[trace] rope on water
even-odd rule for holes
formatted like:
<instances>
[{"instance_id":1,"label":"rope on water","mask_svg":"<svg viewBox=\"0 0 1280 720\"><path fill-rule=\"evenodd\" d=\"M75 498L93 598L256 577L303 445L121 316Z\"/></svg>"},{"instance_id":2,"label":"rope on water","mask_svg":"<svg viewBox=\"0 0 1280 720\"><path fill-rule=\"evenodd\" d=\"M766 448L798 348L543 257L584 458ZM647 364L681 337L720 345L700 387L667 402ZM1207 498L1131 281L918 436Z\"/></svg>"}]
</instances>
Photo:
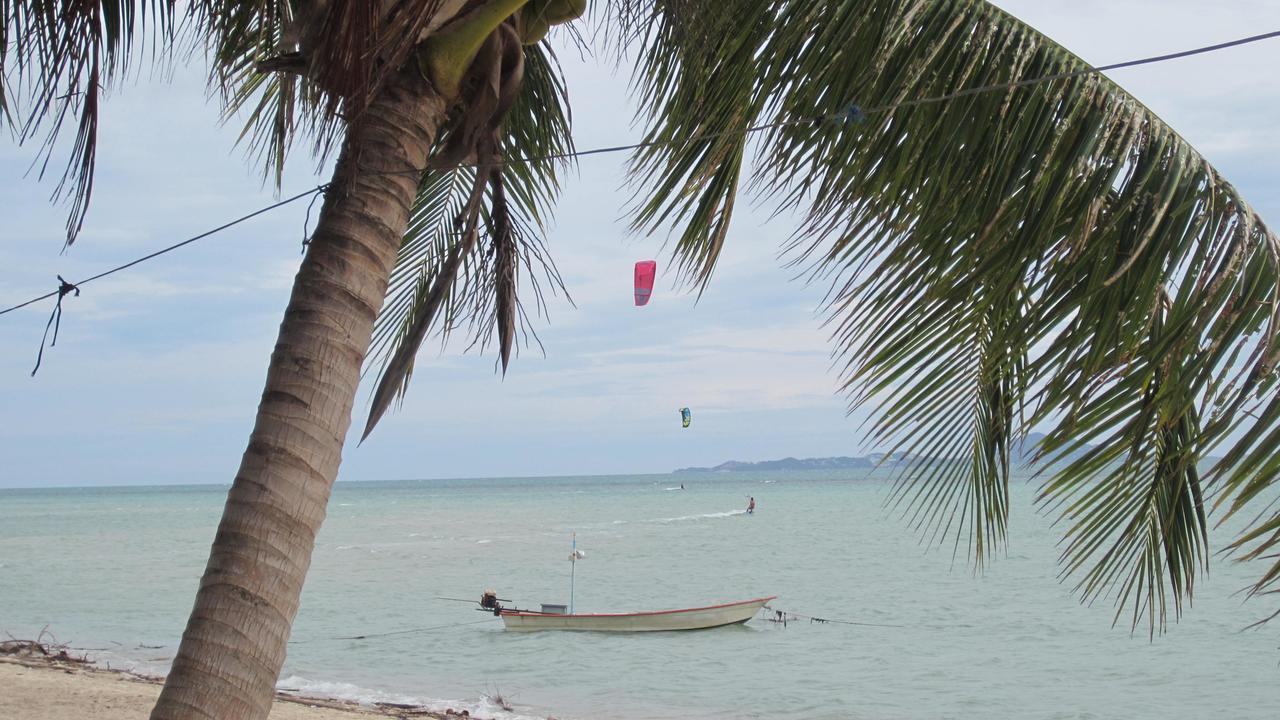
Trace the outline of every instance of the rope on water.
<instances>
[{"instance_id":1,"label":"rope on water","mask_svg":"<svg viewBox=\"0 0 1280 720\"><path fill-rule=\"evenodd\" d=\"M862 622L839 619L820 617L768 607L775 615L768 621L779 623L785 626L791 618L806 619L811 623L817 623L822 624L831 623L858 626L889 628L907 628L907 625Z\"/></svg>"}]
</instances>

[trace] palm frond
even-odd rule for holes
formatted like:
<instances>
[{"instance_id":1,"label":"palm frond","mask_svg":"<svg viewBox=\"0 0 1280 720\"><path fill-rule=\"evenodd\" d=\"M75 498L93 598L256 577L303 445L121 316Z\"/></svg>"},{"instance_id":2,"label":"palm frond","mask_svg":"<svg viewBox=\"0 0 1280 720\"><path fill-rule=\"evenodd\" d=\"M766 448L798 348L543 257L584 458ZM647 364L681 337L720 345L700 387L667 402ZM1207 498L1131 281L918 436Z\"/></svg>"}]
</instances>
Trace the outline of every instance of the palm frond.
<instances>
[{"instance_id":1,"label":"palm frond","mask_svg":"<svg viewBox=\"0 0 1280 720\"><path fill-rule=\"evenodd\" d=\"M1244 533L1230 546L1230 550L1236 553L1239 561L1266 560L1275 560L1274 547L1280 543L1280 512L1273 510L1268 514L1264 512L1254 522L1250 529ZM1273 562L1263 575L1249 590L1249 596L1273 596L1280 595L1280 566ZM1280 608L1269 616L1259 621L1260 624L1280 617Z\"/></svg>"},{"instance_id":2,"label":"palm frond","mask_svg":"<svg viewBox=\"0 0 1280 720\"><path fill-rule=\"evenodd\" d=\"M634 229L651 233L682 225L675 251L680 275L700 287L708 283L728 231L747 146L746 130L757 118L765 101L756 84L762 69L758 51L772 32L769 3L738 3L721 6L715 3L657 3L655 7L672 6L672 12L655 12L644 26L638 51L644 71L638 83L638 101L650 126L643 140L646 145L631 159L631 177L653 186L646 199L638 202L631 222Z\"/></svg>"},{"instance_id":3,"label":"palm frond","mask_svg":"<svg viewBox=\"0 0 1280 720\"><path fill-rule=\"evenodd\" d=\"M484 347L497 340L504 373L519 331L525 342L536 341L518 286L525 283L524 297L533 297L536 315L545 316L544 283L554 293L567 293L544 243L547 223L559 191L559 171L569 163L562 157L573 150L567 94L560 68L548 45L526 46L520 91L502 123L502 161L499 165L435 170L424 176L377 323L366 369L379 368L366 436L393 397L402 397L411 377L412 360L424 339L434 331L444 343L455 329L466 326L471 346ZM470 190L493 173L500 178L483 183L485 196L478 208L480 236L455 265L448 262L459 234L455 220L465 214ZM437 140L437 154L452 144L448 131ZM447 292L438 300L432 299L432 288L443 287Z\"/></svg>"},{"instance_id":4,"label":"palm frond","mask_svg":"<svg viewBox=\"0 0 1280 720\"><path fill-rule=\"evenodd\" d=\"M450 316L456 307L455 289L467 263L478 261L472 256L484 257L479 245L481 204L494 172L486 169L472 174L465 198L454 216L450 232L435 232L443 244L423 243L423 247L442 250L439 263L422 269L422 276L415 285L398 333L390 340L396 344L389 352L371 401L371 411L361 439L366 439L396 397L403 398L410 378L417 350L433 328L443 319L447 333ZM431 181L427 197L440 201L440 183Z\"/></svg>"},{"instance_id":5,"label":"palm frond","mask_svg":"<svg viewBox=\"0 0 1280 720\"><path fill-rule=\"evenodd\" d=\"M499 354L503 375L507 371L514 340L516 316L518 264L516 257L519 251L515 234L513 230L502 176L498 174L493 185L493 209L491 213L490 233L493 245L495 324L499 346Z\"/></svg>"},{"instance_id":6,"label":"palm frond","mask_svg":"<svg viewBox=\"0 0 1280 720\"><path fill-rule=\"evenodd\" d=\"M1064 574L1082 574L1076 589L1089 601L1114 590L1118 619L1129 606L1134 626L1145 616L1151 634L1162 628L1169 606L1165 590L1166 578L1173 597L1173 615L1180 616L1184 600L1191 597L1196 571L1207 566L1207 519L1195 445L1200 434L1199 420L1193 399L1179 395L1187 386L1175 376L1183 370L1175 358L1144 347L1124 374L1104 388L1068 423L1081 429L1069 434L1060 429L1047 439L1043 451L1053 454L1068 445L1080 455L1061 472L1042 486L1042 499L1066 508L1062 513L1071 523L1063 556ZM1166 340L1168 297L1162 296L1149 328L1149 344L1156 347Z\"/></svg>"},{"instance_id":7,"label":"palm frond","mask_svg":"<svg viewBox=\"0 0 1280 720\"><path fill-rule=\"evenodd\" d=\"M100 102L110 85L127 75L140 35L152 38L152 51L158 53L174 47L173 0L105 0L72 3L43 0L24 2L4 0L0 3L0 118L16 126L20 143L43 133L39 175L43 178L65 122L76 116L76 133L66 168L53 193L54 199L69 202L66 245L73 243L83 225L92 195ZM28 105L24 110L13 107L19 101Z\"/></svg>"},{"instance_id":8,"label":"palm frond","mask_svg":"<svg viewBox=\"0 0 1280 720\"><path fill-rule=\"evenodd\" d=\"M838 344L859 348L853 355L868 358L866 380L859 386L851 379L846 388L856 389L855 405L885 398L871 439L892 445L888 455L902 462L889 502L907 507L913 525L933 539L954 538L956 545L967 536L978 567L1004 539L1008 505L1008 481L1018 416L1025 391L1027 350L1021 332L1027 301L1014 273L1002 285L980 287L976 293L930 298L930 312L913 326L894 322L920 278L900 275L882 277L879 288L846 293L845 306L835 312L840 321L835 333ZM924 337L940 338L945 351ZM866 298L868 302L852 303L854 297Z\"/></svg>"},{"instance_id":9,"label":"palm frond","mask_svg":"<svg viewBox=\"0 0 1280 720\"><path fill-rule=\"evenodd\" d=\"M220 93L227 119L247 110L245 126L240 138L278 184L288 150L298 138L309 138L319 159L326 157L352 123L358 122L371 97L394 71L404 66L422 36L451 17L442 15L446 0L403 0L394 3L356 2L291 2L284 0L203 0L192 5L190 12L192 32L208 46L211 63L211 83Z\"/></svg>"},{"instance_id":10,"label":"palm frond","mask_svg":"<svg viewBox=\"0 0 1280 720\"><path fill-rule=\"evenodd\" d=\"M1044 487L1043 507L1064 511L1070 526L1064 566L1086 599L1112 591L1133 616L1161 627L1170 605L1176 614L1203 564L1205 525L1202 488L1215 487L1217 506L1236 513L1276 480L1280 414L1275 381L1280 243L1230 185L1172 129L1112 81L1088 71L1085 62L1010 15L980 0L727 0L721 2L613 0L623 52L634 60L652 145L637 154L632 177L641 189L635 217L643 228L685 224L675 255L701 282L725 238L698 208L729 208L740 169L728 137L754 123L770 126L752 145L760 159L751 170L756 200L804 219L789 246L792 260L832 286L828 306L852 404L879 403L874 435L920 458L894 493L924 532L941 537L972 537L978 562L1004 538L1010 444L1033 428L1050 427L1041 458L1062 468ZM1277 585L1276 537L1255 530L1237 545L1275 564L1254 591ZM1197 463L1224 447L1226 457L1202 479ZM941 102L929 101L973 88L988 89ZM1098 444L1081 461L1069 462L1087 443Z\"/></svg>"}]
</instances>

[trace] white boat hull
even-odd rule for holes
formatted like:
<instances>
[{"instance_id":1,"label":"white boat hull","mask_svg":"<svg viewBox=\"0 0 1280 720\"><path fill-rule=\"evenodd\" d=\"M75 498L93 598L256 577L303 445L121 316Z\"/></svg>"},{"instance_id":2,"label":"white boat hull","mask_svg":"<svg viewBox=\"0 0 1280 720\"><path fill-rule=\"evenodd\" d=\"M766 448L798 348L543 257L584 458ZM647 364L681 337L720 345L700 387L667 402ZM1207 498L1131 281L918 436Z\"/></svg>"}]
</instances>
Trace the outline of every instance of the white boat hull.
<instances>
[{"instance_id":1,"label":"white boat hull","mask_svg":"<svg viewBox=\"0 0 1280 720\"><path fill-rule=\"evenodd\" d=\"M746 601L696 608L647 612L600 614L556 614L504 609L501 614L506 630L513 631L570 630L612 632L646 632L702 629L744 623L752 618L775 595Z\"/></svg>"}]
</instances>

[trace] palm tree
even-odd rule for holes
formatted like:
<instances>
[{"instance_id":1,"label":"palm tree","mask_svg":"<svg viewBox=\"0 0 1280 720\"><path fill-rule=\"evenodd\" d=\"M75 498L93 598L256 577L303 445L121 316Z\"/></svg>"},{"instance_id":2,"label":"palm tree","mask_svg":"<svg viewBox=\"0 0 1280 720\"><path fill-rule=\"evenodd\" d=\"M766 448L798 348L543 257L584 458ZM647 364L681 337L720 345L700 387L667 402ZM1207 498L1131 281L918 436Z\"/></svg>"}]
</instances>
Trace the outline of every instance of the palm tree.
<instances>
[{"instance_id":1,"label":"palm tree","mask_svg":"<svg viewBox=\"0 0 1280 720\"><path fill-rule=\"evenodd\" d=\"M1038 451L1059 467L1043 484L1042 502L1068 521L1063 565L1085 599L1113 594L1117 610L1155 630L1189 598L1206 556L1209 510L1226 517L1254 506L1280 470L1277 384L1277 239L1224 179L1178 135L1132 97L1060 46L983 0L597 0L595 40L631 66L647 135L631 160L637 232L674 232L676 265L689 284L705 290L725 240L742 180L757 200L803 218L789 244L792 261L831 287L827 305L852 404L878 404L874 436L901 452L951 460L922 464L900 477L895 497L928 536L969 541L980 564L1004 539L1012 450L1033 426L1051 429ZM346 434L362 367L379 369L366 436L410 380L414 355L426 336L463 329L480 345L496 344L504 372L519 337L531 331L521 295L540 309L544 288L561 289L542 236L571 140L566 90L545 34L583 14L586 0L385 0L378 2L195 0L180 24L169 0L72 3L2 0L6 69L24 81L0 88L2 116L26 138L78 112L81 122L63 186L73 200L68 243L82 224L91 188L98 96L148 34L161 49L205 46L227 111L248 110L250 146L276 176L293 144L307 138L319 154L337 150L337 166L281 326L249 446L235 478L183 640L153 717L262 718L266 715ZM1270 558L1251 594L1280 593L1280 512L1268 505L1231 545L1240 558ZM14 116L19 95L31 108Z\"/></svg>"}]
</instances>

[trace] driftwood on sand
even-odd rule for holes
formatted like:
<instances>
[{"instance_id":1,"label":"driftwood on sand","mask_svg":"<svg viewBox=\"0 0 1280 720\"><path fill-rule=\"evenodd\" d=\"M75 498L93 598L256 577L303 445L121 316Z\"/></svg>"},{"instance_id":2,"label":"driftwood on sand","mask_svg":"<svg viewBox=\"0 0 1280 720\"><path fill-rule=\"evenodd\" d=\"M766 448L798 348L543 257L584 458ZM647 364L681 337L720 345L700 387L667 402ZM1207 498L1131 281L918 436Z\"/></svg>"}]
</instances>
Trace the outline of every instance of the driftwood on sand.
<instances>
[{"instance_id":1,"label":"driftwood on sand","mask_svg":"<svg viewBox=\"0 0 1280 720\"><path fill-rule=\"evenodd\" d=\"M19 639L9 635L7 640L0 640L0 656L7 656L20 660L30 660L44 663L55 662L78 664L86 664L90 662L85 656L72 654L68 645L57 642L46 630L42 630L34 640Z\"/></svg>"}]
</instances>

